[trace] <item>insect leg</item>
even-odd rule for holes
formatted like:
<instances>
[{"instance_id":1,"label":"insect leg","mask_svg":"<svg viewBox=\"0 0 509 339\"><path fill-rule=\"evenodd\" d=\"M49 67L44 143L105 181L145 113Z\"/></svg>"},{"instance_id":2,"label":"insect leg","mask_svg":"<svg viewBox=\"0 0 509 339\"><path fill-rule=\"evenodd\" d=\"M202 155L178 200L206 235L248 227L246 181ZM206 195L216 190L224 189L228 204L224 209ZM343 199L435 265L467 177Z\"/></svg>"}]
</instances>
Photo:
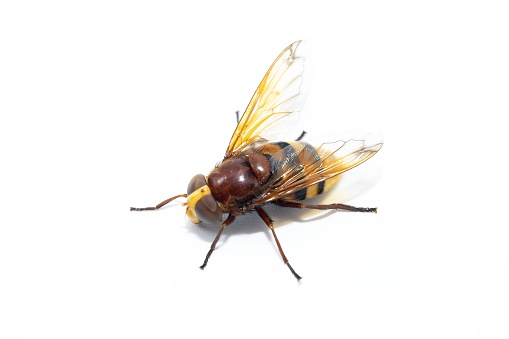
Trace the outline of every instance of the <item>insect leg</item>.
<instances>
[{"instance_id":1,"label":"insect leg","mask_svg":"<svg viewBox=\"0 0 509 339\"><path fill-rule=\"evenodd\" d=\"M300 141L305 135L306 133L307 135L307 132L303 130L301 134L295 141Z\"/></svg>"},{"instance_id":2,"label":"insect leg","mask_svg":"<svg viewBox=\"0 0 509 339\"><path fill-rule=\"evenodd\" d=\"M235 113L236 113L236 115L237 125L240 121L240 117L238 109Z\"/></svg>"},{"instance_id":3,"label":"insect leg","mask_svg":"<svg viewBox=\"0 0 509 339\"><path fill-rule=\"evenodd\" d=\"M210 249L207 254L203 263L200 267L201 269L205 268L211 255L214 250L217 243L223 231L228 225L232 223L235 218L235 216L231 214L229 214L229 215L225 221L223 222L219 231L211 245Z\"/></svg>"},{"instance_id":4,"label":"insect leg","mask_svg":"<svg viewBox=\"0 0 509 339\"><path fill-rule=\"evenodd\" d=\"M182 195L178 195L165 200L154 207L146 207L142 208L130 207L130 211L137 211L150 210L154 210L159 209L159 208L180 197L187 198L187 194L180 194Z\"/></svg>"},{"instance_id":5,"label":"insect leg","mask_svg":"<svg viewBox=\"0 0 509 339\"><path fill-rule=\"evenodd\" d=\"M339 209L357 212L370 212L377 213L377 208L361 207L355 207L350 205L335 203L336 204L318 205L312 205L299 203L291 201L281 200L276 200L272 202L277 205L285 207L300 208L305 208L323 210L335 210Z\"/></svg>"},{"instance_id":6,"label":"insect leg","mask_svg":"<svg viewBox=\"0 0 509 339\"><path fill-rule=\"evenodd\" d=\"M286 264L294 276L299 280L302 278L298 275L289 263L288 259L287 258L284 253L280 243L275 232L272 220L270 218L262 209L261 207L257 207L255 208L258 214L270 229L276 242L279 251L285 264Z\"/></svg>"}]
</instances>

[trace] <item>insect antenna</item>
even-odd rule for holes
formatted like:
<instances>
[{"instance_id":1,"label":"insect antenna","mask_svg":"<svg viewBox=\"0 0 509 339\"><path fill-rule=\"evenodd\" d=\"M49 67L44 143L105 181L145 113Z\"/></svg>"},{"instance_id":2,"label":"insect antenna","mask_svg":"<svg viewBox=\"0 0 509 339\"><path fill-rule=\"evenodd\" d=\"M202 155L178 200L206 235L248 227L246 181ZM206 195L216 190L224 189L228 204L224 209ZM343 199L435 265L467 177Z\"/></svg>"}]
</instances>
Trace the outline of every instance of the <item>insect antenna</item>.
<instances>
[{"instance_id":1,"label":"insect antenna","mask_svg":"<svg viewBox=\"0 0 509 339\"><path fill-rule=\"evenodd\" d=\"M176 196L175 196L165 200L153 207L143 207L145 208L130 207L130 211L137 211L152 210L156 210L167 204L172 201L180 197L185 198L187 198L187 194L181 194Z\"/></svg>"}]
</instances>

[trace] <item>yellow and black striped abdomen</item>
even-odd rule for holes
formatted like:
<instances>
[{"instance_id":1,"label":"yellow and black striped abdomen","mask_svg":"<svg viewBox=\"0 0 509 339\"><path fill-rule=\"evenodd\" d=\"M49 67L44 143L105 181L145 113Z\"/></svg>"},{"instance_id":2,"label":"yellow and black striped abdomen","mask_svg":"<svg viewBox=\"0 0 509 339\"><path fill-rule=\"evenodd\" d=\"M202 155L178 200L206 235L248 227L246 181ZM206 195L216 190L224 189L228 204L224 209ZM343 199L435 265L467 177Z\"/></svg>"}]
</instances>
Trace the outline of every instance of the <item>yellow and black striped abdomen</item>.
<instances>
[{"instance_id":1,"label":"yellow and black striped abdomen","mask_svg":"<svg viewBox=\"0 0 509 339\"><path fill-rule=\"evenodd\" d=\"M261 151L269 160L274 167L278 167L286 159L293 159L297 160L296 156L298 155L298 160L300 164L305 166L311 162L315 163L316 161L325 166L327 165L328 161L333 161L333 159L322 160L314 147L308 143L297 141L292 141L290 142L279 142L266 144ZM320 181L319 182L303 188L296 192L288 195L282 196L279 198L286 200L302 200L311 198L326 191L336 184L340 176L334 176L334 177ZM282 150L284 152L278 152Z\"/></svg>"}]
</instances>

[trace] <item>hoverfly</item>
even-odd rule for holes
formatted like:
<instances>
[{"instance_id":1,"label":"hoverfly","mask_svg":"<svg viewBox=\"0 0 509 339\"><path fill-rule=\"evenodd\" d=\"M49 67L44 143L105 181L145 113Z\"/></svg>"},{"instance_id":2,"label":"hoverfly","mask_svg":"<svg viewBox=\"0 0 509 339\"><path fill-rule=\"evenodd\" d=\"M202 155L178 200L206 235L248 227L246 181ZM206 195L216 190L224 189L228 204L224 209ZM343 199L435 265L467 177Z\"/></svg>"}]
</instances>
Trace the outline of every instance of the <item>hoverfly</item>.
<instances>
[{"instance_id":1,"label":"hoverfly","mask_svg":"<svg viewBox=\"0 0 509 339\"><path fill-rule=\"evenodd\" d=\"M323 210L345 210L359 212L377 212L376 208L356 207L339 203L314 205L302 203L304 199L313 197L326 191L337 182L339 175L371 158L382 146L382 142L378 141L369 143L363 140L341 140L313 145L300 141L304 133L295 141L284 142L277 139L281 132L289 130L295 123L304 102L304 93L301 93L304 69L304 58L301 54L301 41L296 41L283 50L270 67L252 97L233 134L222 161L212 169L208 176L201 174L194 176L189 183L186 194L181 194L163 201L154 207L137 208L131 207L131 211L154 210L158 209L179 197L185 198L186 214L193 223L222 224L200 268L204 270L224 229L234 221L236 217L254 210L270 229L283 260L295 277L300 281L301 278L291 266L276 235L272 220L263 209L263 205L270 203L289 208L305 208ZM223 222L223 214L228 215Z\"/></svg>"}]
</instances>

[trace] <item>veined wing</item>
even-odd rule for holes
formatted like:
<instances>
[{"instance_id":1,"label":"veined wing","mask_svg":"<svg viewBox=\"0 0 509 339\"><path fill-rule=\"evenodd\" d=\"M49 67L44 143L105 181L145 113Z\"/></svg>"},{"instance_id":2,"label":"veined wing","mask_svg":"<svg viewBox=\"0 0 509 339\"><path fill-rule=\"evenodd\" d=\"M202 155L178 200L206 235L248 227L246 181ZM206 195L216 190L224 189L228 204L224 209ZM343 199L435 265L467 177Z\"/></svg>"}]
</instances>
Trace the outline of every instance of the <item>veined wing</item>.
<instances>
[{"instance_id":1,"label":"veined wing","mask_svg":"<svg viewBox=\"0 0 509 339\"><path fill-rule=\"evenodd\" d=\"M301 143L302 147L297 152L293 151L289 151L288 146L274 154L272 157L277 162L274 167L274 173L263 193L260 197L253 200L253 204L262 204L297 192L305 188L336 176L357 166L369 159L379 151L383 144L378 136L375 140L356 140L352 139L345 141L324 142L317 147L311 147L305 143Z\"/></svg>"},{"instance_id":2,"label":"veined wing","mask_svg":"<svg viewBox=\"0 0 509 339\"><path fill-rule=\"evenodd\" d=\"M294 126L298 119L299 112L304 105L305 95L301 93L304 68L304 58L300 54L301 41L296 41L281 52L268 70L252 97L233 134L225 154L225 158L238 154L249 145L257 141L268 140L275 140L276 136L280 139L285 136L280 133L284 134Z\"/></svg>"}]
</instances>

